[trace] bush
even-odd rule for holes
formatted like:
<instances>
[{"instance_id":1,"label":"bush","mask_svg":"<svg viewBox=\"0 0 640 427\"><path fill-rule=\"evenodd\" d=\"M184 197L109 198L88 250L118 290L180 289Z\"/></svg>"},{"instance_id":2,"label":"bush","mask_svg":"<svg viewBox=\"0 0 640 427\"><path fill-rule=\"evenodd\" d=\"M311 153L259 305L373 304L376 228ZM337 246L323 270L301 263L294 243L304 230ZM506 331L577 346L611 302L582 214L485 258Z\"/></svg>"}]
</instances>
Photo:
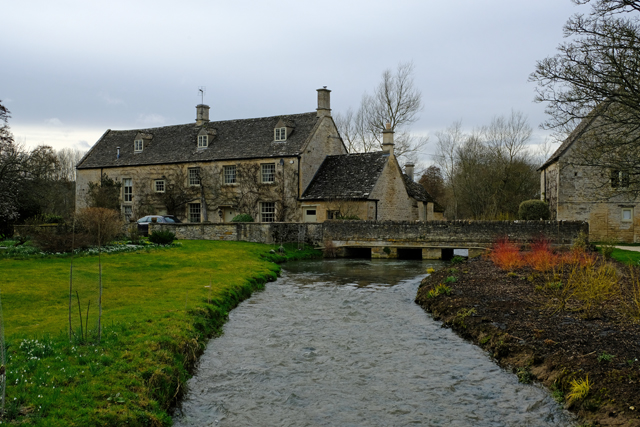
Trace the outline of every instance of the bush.
<instances>
[{"instance_id":1,"label":"bush","mask_svg":"<svg viewBox=\"0 0 640 427\"><path fill-rule=\"evenodd\" d=\"M519 249L517 245L508 241L508 239L502 239L495 242L489 255L489 258L499 267L503 270L507 270L511 271L522 266L523 262Z\"/></svg>"},{"instance_id":2,"label":"bush","mask_svg":"<svg viewBox=\"0 0 640 427\"><path fill-rule=\"evenodd\" d=\"M233 222L254 222L254 220L252 216L248 214L238 214L230 221Z\"/></svg>"},{"instance_id":3,"label":"bush","mask_svg":"<svg viewBox=\"0 0 640 427\"><path fill-rule=\"evenodd\" d=\"M119 212L112 209L91 207L81 210L77 217L77 222L80 227L92 236L92 243L103 245L112 240L117 236L122 233L123 220Z\"/></svg>"},{"instance_id":4,"label":"bush","mask_svg":"<svg viewBox=\"0 0 640 427\"><path fill-rule=\"evenodd\" d=\"M154 230L148 237L152 243L164 245L171 244L175 238L175 234L170 231L166 230Z\"/></svg>"},{"instance_id":5,"label":"bush","mask_svg":"<svg viewBox=\"0 0 640 427\"><path fill-rule=\"evenodd\" d=\"M550 218L550 214L549 207L547 203L541 200L528 200L521 203L519 207L518 215L521 220L547 220Z\"/></svg>"},{"instance_id":6,"label":"bush","mask_svg":"<svg viewBox=\"0 0 640 427\"><path fill-rule=\"evenodd\" d=\"M38 231L32 234L32 239L35 246L45 252L59 253L70 252L75 249L83 249L89 247L94 239L87 233L82 231L73 233L72 227L66 226L59 226L54 229Z\"/></svg>"}]
</instances>

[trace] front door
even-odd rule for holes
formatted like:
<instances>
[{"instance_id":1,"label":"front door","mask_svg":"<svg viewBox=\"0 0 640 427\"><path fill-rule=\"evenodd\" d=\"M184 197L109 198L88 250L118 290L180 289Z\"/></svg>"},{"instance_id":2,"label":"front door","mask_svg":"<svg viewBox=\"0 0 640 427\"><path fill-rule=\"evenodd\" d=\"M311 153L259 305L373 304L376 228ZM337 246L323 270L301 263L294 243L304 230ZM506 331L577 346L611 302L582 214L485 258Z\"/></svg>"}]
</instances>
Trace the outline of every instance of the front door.
<instances>
[{"instance_id":1,"label":"front door","mask_svg":"<svg viewBox=\"0 0 640 427\"><path fill-rule=\"evenodd\" d=\"M307 207L303 207L304 221L305 222L309 223L313 223L317 222L317 211L315 206L305 206Z\"/></svg>"},{"instance_id":2,"label":"front door","mask_svg":"<svg viewBox=\"0 0 640 427\"><path fill-rule=\"evenodd\" d=\"M230 208L228 207L226 208L222 208L223 214L222 219L223 217L223 222L231 222L231 221L234 217L238 215L238 213L234 208Z\"/></svg>"}]
</instances>

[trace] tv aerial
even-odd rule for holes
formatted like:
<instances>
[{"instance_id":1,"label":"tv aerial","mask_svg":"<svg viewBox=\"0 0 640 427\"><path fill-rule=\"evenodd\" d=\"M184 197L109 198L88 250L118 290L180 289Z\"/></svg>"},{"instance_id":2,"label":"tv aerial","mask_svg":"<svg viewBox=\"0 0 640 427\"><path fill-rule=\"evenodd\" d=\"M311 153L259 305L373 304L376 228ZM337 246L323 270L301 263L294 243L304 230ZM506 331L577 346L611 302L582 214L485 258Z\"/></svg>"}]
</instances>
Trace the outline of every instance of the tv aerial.
<instances>
[{"instance_id":1,"label":"tv aerial","mask_svg":"<svg viewBox=\"0 0 640 427\"><path fill-rule=\"evenodd\" d=\"M204 104L204 96L206 93L206 86L199 86L198 89L198 96L202 97L201 98L201 104Z\"/></svg>"}]
</instances>

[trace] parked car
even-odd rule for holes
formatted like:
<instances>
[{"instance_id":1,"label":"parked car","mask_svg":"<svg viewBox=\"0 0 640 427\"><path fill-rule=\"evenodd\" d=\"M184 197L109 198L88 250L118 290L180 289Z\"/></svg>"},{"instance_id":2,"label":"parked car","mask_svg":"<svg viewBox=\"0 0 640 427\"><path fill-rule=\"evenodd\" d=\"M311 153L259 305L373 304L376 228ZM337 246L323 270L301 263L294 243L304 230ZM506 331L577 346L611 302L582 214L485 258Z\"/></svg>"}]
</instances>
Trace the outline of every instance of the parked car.
<instances>
[{"instance_id":1,"label":"parked car","mask_svg":"<svg viewBox=\"0 0 640 427\"><path fill-rule=\"evenodd\" d=\"M138 233L144 236L148 236L148 225L153 222L160 223L171 224L178 223L182 223L179 219L174 216L170 215L149 215L139 219L137 222Z\"/></svg>"}]
</instances>

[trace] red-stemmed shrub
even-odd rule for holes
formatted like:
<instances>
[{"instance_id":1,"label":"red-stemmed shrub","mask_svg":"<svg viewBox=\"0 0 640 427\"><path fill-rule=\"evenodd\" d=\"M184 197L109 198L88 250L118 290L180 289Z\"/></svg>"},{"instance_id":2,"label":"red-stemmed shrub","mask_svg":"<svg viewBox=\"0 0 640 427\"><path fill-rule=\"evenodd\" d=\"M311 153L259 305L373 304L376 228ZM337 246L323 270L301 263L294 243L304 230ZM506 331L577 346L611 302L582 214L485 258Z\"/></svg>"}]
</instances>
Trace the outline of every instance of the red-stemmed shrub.
<instances>
[{"instance_id":1,"label":"red-stemmed shrub","mask_svg":"<svg viewBox=\"0 0 640 427\"><path fill-rule=\"evenodd\" d=\"M531 246L531 251L524 255L525 263L537 271L543 272L551 270L558 265L562 261L561 257L554 253L551 248L549 241L544 237L533 242Z\"/></svg>"},{"instance_id":2,"label":"red-stemmed shrub","mask_svg":"<svg viewBox=\"0 0 640 427\"><path fill-rule=\"evenodd\" d=\"M511 242L506 238L497 240L493 245L490 254L489 252L489 257L492 261L495 264L499 267L504 270L512 271L522 266L523 264L523 259L520 253L519 246Z\"/></svg>"}]
</instances>

